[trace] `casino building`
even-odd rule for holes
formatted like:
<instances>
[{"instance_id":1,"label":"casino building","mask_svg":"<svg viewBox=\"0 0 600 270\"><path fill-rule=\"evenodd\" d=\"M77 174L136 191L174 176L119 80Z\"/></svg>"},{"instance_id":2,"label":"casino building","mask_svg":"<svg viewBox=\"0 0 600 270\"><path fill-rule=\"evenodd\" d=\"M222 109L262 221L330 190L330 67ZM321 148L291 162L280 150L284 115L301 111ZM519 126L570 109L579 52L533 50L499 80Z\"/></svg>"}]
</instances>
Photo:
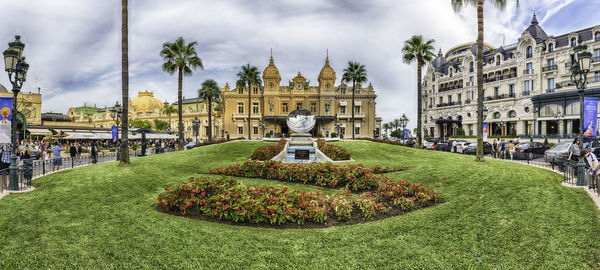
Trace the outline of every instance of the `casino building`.
<instances>
[{"instance_id":1,"label":"casino building","mask_svg":"<svg viewBox=\"0 0 600 270\"><path fill-rule=\"evenodd\" d=\"M268 66L263 71L263 85L252 85L251 90L251 130L248 130L248 91L247 87L230 88L228 82L222 90L223 102L222 118L224 131L232 137L248 137L248 131L254 139L270 136L289 135L290 131L287 126L286 119L289 113L297 109L306 109L316 116L317 123L312 131L313 136L331 137L333 133L341 133L345 138L352 137L351 111L352 101L352 86L343 83L336 86L336 74L327 57L317 79L317 85L310 85L310 81L299 72L285 85L281 85L282 78L271 55ZM370 83L367 87L357 85L355 96L355 134L356 138L379 136L381 128L381 118L376 117L376 95L373 87Z\"/></svg>"},{"instance_id":2,"label":"casino building","mask_svg":"<svg viewBox=\"0 0 600 270\"><path fill-rule=\"evenodd\" d=\"M573 48L580 44L585 44L593 55L592 68L587 79L586 97L600 97L600 25L557 35L549 35L543 30L534 14L530 24L515 43L495 47L489 44L484 44L483 60L484 104L488 112L483 122L488 124L488 135L500 135L530 137L571 137L579 134L579 101L577 92L571 78L570 66L575 59ZM475 41L453 47L444 54L440 50L437 57L428 65L423 83L423 133L432 137L440 137L452 135L476 135L476 106L477 96L476 69L477 47Z\"/></svg>"}]
</instances>

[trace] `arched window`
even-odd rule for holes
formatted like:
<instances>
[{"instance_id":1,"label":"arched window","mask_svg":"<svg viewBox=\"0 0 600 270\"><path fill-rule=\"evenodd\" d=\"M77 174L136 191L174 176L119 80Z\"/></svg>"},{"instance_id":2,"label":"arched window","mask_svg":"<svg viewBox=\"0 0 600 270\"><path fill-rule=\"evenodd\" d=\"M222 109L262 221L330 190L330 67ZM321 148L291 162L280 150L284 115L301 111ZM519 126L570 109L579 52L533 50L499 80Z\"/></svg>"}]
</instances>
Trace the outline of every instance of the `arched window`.
<instances>
[{"instance_id":1,"label":"arched window","mask_svg":"<svg viewBox=\"0 0 600 270\"><path fill-rule=\"evenodd\" d=\"M513 110L509 112L508 115L509 118L515 118L516 116L516 112Z\"/></svg>"},{"instance_id":2,"label":"arched window","mask_svg":"<svg viewBox=\"0 0 600 270\"><path fill-rule=\"evenodd\" d=\"M470 72L474 72L474 62L471 61L470 64L470 69L469 67Z\"/></svg>"},{"instance_id":3,"label":"arched window","mask_svg":"<svg viewBox=\"0 0 600 270\"><path fill-rule=\"evenodd\" d=\"M595 41L600 41L600 32L596 32L594 36L595 37Z\"/></svg>"},{"instance_id":4,"label":"arched window","mask_svg":"<svg viewBox=\"0 0 600 270\"><path fill-rule=\"evenodd\" d=\"M451 77L453 73L453 69L451 68L449 68L449 74Z\"/></svg>"},{"instance_id":5,"label":"arched window","mask_svg":"<svg viewBox=\"0 0 600 270\"><path fill-rule=\"evenodd\" d=\"M500 63L501 59L499 55L496 57L496 64L497 66L501 64Z\"/></svg>"},{"instance_id":6,"label":"arched window","mask_svg":"<svg viewBox=\"0 0 600 270\"><path fill-rule=\"evenodd\" d=\"M551 42L548 46L548 52L553 52L554 50L554 44L552 43Z\"/></svg>"},{"instance_id":7,"label":"arched window","mask_svg":"<svg viewBox=\"0 0 600 270\"><path fill-rule=\"evenodd\" d=\"M576 38L571 38L571 47L573 47L577 46L577 42Z\"/></svg>"},{"instance_id":8,"label":"arched window","mask_svg":"<svg viewBox=\"0 0 600 270\"><path fill-rule=\"evenodd\" d=\"M495 119L499 119L501 117L500 112L496 112L493 114L493 118Z\"/></svg>"},{"instance_id":9,"label":"arched window","mask_svg":"<svg viewBox=\"0 0 600 270\"><path fill-rule=\"evenodd\" d=\"M534 55L533 54L532 46L528 46L526 50L526 58L530 58Z\"/></svg>"}]
</instances>

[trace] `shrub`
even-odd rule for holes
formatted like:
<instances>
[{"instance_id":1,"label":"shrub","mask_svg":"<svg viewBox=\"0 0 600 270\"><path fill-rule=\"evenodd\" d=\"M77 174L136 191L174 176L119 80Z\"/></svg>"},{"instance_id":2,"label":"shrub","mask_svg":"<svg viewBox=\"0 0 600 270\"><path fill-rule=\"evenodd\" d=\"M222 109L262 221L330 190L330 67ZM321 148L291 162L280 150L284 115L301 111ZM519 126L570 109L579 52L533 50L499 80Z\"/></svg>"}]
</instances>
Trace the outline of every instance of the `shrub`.
<instances>
[{"instance_id":1,"label":"shrub","mask_svg":"<svg viewBox=\"0 0 600 270\"><path fill-rule=\"evenodd\" d=\"M138 145L134 143L134 144L131 145L131 149L135 151L138 149Z\"/></svg>"},{"instance_id":2,"label":"shrub","mask_svg":"<svg viewBox=\"0 0 600 270\"><path fill-rule=\"evenodd\" d=\"M272 159L274 157L278 154L284 149L287 142L285 139L281 138L276 145L267 145L261 146L256 149L255 149L250 158L250 159L263 161Z\"/></svg>"},{"instance_id":3,"label":"shrub","mask_svg":"<svg viewBox=\"0 0 600 270\"><path fill-rule=\"evenodd\" d=\"M204 141L201 143L196 143L194 147L198 147L205 146L209 145L222 143L236 140L240 140L244 138L234 138L232 139L221 139L209 141Z\"/></svg>"},{"instance_id":4,"label":"shrub","mask_svg":"<svg viewBox=\"0 0 600 270\"><path fill-rule=\"evenodd\" d=\"M344 160L350 160L351 156L351 154L344 148L326 143L325 140L321 139L317 139L317 145L318 149L331 159L335 161Z\"/></svg>"},{"instance_id":5,"label":"shrub","mask_svg":"<svg viewBox=\"0 0 600 270\"><path fill-rule=\"evenodd\" d=\"M330 136L332 138L337 138L338 136L338 134L336 133L331 133Z\"/></svg>"},{"instance_id":6,"label":"shrub","mask_svg":"<svg viewBox=\"0 0 600 270\"><path fill-rule=\"evenodd\" d=\"M547 137L545 137L544 140L543 144L546 146L550 145L549 144Z\"/></svg>"},{"instance_id":7,"label":"shrub","mask_svg":"<svg viewBox=\"0 0 600 270\"><path fill-rule=\"evenodd\" d=\"M265 136L265 138L271 138L271 134L269 133L268 132Z\"/></svg>"}]
</instances>

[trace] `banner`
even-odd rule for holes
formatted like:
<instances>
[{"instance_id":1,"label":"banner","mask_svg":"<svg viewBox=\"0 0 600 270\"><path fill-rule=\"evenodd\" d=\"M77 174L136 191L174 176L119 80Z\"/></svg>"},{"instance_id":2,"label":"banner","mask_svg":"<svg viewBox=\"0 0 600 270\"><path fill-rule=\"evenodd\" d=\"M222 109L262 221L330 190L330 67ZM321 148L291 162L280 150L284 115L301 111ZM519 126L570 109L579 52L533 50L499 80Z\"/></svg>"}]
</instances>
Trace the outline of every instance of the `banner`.
<instances>
[{"instance_id":1,"label":"banner","mask_svg":"<svg viewBox=\"0 0 600 270\"><path fill-rule=\"evenodd\" d=\"M483 127L483 141L487 141L488 135L488 124L485 124L484 122Z\"/></svg>"},{"instance_id":2,"label":"banner","mask_svg":"<svg viewBox=\"0 0 600 270\"><path fill-rule=\"evenodd\" d=\"M597 123L598 103L598 99L596 98L584 97L584 117L583 121L585 130L583 134L584 138L584 141L595 141L597 134Z\"/></svg>"},{"instance_id":3,"label":"banner","mask_svg":"<svg viewBox=\"0 0 600 270\"><path fill-rule=\"evenodd\" d=\"M12 109L12 97L0 97L0 113L1 117L0 124L0 143L11 143L11 133Z\"/></svg>"},{"instance_id":4,"label":"banner","mask_svg":"<svg viewBox=\"0 0 600 270\"><path fill-rule=\"evenodd\" d=\"M408 129L404 129L404 134L403 132L404 136L403 134L405 140L406 139L408 138Z\"/></svg>"},{"instance_id":5,"label":"banner","mask_svg":"<svg viewBox=\"0 0 600 270\"><path fill-rule=\"evenodd\" d=\"M112 139L113 143L116 143L117 141L117 137L118 131L117 126L112 126L112 130L111 128L112 134Z\"/></svg>"}]
</instances>

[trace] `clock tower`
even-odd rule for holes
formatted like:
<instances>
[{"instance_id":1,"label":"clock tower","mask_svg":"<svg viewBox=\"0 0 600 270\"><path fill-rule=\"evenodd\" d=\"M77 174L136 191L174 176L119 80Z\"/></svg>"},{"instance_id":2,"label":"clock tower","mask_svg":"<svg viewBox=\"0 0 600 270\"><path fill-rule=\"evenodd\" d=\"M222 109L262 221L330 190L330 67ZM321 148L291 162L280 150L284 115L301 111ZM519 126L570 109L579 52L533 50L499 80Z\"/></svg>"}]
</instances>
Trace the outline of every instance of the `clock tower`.
<instances>
[{"instance_id":1,"label":"clock tower","mask_svg":"<svg viewBox=\"0 0 600 270\"><path fill-rule=\"evenodd\" d=\"M281 77L277 67L274 65L274 61L272 55L271 56L269 65L264 69L263 74L263 81L265 89L266 92L277 91L279 90L280 83L281 81Z\"/></svg>"},{"instance_id":2,"label":"clock tower","mask_svg":"<svg viewBox=\"0 0 600 270\"><path fill-rule=\"evenodd\" d=\"M319 88L322 92L327 91L333 91L336 78L335 71L330 66L328 56L326 58L324 67L321 70L318 77Z\"/></svg>"}]
</instances>

